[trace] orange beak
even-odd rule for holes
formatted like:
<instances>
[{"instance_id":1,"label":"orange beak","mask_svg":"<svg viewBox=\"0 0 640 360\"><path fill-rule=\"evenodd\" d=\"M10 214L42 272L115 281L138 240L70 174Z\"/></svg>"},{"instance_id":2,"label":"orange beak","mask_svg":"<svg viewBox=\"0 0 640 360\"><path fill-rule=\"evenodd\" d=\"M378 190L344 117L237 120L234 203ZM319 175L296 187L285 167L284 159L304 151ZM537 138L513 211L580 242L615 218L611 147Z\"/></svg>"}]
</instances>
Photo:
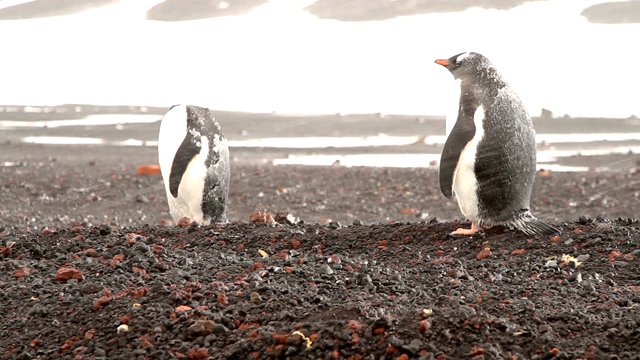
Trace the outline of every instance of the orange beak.
<instances>
[{"instance_id":1,"label":"orange beak","mask_svg":"<svg viewBox=\"0 0 640 360\"><path fill-rule=\"evenodd\" d=\"M450 63L446 60L442 59L438 59L434 61L436 62L434 63L444 66L448 66L449 64Z\"/></svg>"}]
</instances>

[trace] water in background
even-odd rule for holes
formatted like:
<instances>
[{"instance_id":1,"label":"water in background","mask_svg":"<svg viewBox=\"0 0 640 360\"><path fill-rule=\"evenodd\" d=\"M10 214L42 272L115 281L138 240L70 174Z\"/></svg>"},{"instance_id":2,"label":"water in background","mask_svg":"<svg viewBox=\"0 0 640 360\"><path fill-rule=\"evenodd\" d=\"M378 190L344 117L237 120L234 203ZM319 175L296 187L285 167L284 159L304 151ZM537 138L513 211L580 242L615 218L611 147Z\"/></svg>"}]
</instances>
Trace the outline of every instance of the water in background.
<instances>
[{"instance_id":1,"label":"water in background","mask_svg":"<svg viewBox=\"0 0 640 360\"><path fill-rule=\"evenodd\" d=\"M275 164L330 165L338 163L344 166L419 167L436 167L446 138L444 117L424 116L365 114L355 115L315 115L284 116L276 114L262 114L213 111L225 132L234 161L269 162ZM106 146L156 146L160 118L167 108L139 107L105 107L81 105L51 107L29 107L7 106L0 107L0 143L26 143L56 145L76 144ZM607 170L609 164L595 165L589 161L570 165L562 164L562 159L572 157L640 153L640 119L563 118L536 118L539 168L561 171Z\"/></svg>"}]
</instances>

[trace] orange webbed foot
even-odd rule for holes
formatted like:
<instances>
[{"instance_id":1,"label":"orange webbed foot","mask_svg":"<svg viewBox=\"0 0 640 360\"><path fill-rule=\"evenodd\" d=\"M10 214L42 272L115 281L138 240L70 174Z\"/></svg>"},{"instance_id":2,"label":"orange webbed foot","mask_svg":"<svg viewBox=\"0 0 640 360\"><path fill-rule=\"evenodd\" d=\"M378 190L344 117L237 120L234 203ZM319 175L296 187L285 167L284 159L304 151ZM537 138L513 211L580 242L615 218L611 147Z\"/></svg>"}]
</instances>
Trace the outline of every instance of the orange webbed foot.
<instances>
[{"instance_id":1,"label":"orange webbed foot","mask_svg":"<svg viewBox=\"0 0 640 360\"><path fill-rule=\"evenodd\" d=\"M482 230L483 228L472 222L472 225L470 229L460 228L459 228L454 231L449 234L451 235L457 235L468 236L473 235Z\"/></svg>"}]
</instances>

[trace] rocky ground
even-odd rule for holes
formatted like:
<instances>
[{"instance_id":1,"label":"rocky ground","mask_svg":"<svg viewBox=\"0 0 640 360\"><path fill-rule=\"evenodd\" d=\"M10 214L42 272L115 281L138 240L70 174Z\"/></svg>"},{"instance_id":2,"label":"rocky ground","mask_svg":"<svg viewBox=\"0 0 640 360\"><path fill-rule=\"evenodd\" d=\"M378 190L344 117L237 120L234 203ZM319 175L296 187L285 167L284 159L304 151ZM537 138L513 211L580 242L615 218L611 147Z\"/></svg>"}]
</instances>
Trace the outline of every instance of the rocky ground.
<instances>
[{"instance_id":1,"label":"rocky ground","mask_svg":"<svg viewBox=\"0 0 640 360\"><path fill-rule=\"evenodd\" d=\"M640 186L634 155L616 159L609 173L539 173L534 192L533 213L562 229L560 236L530 237L514 231L496 229L471 238L455 238L447 234L462 224L456 205L438 192L435 169L390 169L327 167L290 167L234 162L229 205L230 223L224 226L170 226L160 177L136 175L137 165L155 162L155 149L9 144L0 145L0 197L0 356L4 359L166 359L500 359L639 359L640 350L640 224L632 218L638 214ZM271 213L280 223L251 223L250 214L261 211Z\"/></svg>"}]
</instances>

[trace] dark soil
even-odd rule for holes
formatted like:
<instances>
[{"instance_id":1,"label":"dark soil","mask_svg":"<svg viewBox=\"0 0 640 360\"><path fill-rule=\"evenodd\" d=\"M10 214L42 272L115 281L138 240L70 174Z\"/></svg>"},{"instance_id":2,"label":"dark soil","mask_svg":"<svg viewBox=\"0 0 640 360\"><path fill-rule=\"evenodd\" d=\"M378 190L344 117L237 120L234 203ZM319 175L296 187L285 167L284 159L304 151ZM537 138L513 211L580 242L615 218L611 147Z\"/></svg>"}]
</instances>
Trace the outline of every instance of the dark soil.
<instances>
[{"instance_id":1,"label":"dark soil","mask_svg":"<svg viewBox=\"0 0 640 360\"><path fill-rule=\"evenodd\" d=\"M160 176L136 176L136 165L156 163L155 149L0 144L0 334L0 359L102 359L253 359L468 359L640 359L640 224L634 219L640 207L640 184L634 156L616 160L615 170L604 173L539 173L534 189L533 213L563 230L560 236L531 238L515 231L496 229L467 239L447 235L462 223L456 205L439 194L435 169L397 169L322 167L281 167L233 161L228 225L171 227ZM251 223L251 213L268 211L283 224Z\"/></svg>"}]
</instances>

